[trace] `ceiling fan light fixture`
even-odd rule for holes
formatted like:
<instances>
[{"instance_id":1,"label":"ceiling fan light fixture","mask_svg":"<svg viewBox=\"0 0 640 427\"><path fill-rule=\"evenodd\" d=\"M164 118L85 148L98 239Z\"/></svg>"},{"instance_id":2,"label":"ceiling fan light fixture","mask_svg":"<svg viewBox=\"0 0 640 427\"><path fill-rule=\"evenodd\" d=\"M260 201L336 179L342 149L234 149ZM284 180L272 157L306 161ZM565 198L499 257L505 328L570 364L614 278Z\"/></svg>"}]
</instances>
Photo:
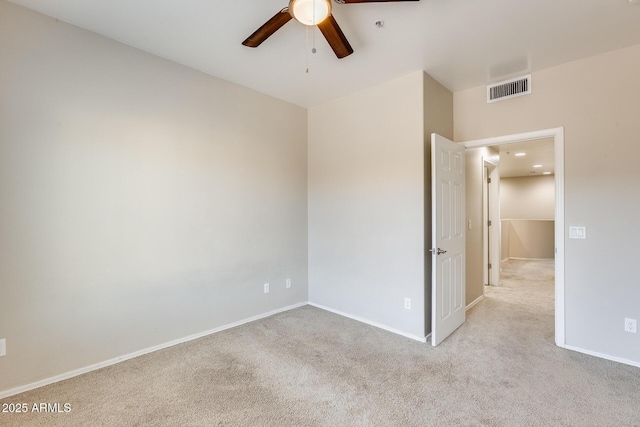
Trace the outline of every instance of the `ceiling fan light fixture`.
<instances>
[{"instance_id":1,"label":"ceiling fan light fixture","mask_svg":"<svg viewBox=\"0 0 640 427\"><path fill-rule=\"evenodd\" d=\"M318 24L325 20L331 13L331 4L330 0L290 0L289 9L290 14L298 21L303 24L309 26Z\"/></svg>"}]
</instances>

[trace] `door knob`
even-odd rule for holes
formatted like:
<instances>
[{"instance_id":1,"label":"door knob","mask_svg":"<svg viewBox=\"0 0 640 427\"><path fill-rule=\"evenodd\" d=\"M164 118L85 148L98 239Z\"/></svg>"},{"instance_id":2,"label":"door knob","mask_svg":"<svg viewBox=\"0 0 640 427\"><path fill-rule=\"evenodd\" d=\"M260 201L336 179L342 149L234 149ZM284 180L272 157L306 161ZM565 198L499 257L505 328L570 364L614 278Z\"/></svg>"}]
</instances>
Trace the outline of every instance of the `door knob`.
<instances>
[{"instance_id":1,"label":"door knob","mask_svg":"<svg viewBox=\"0 0 640 427\"><path fill-rule=\"evenodd\" d=\"M446 250L443 250L439 248L436 249L434 248L428 250L433 254L431 255L438 255L443 254L447 252Z\"/></svg>"}]
</instances>

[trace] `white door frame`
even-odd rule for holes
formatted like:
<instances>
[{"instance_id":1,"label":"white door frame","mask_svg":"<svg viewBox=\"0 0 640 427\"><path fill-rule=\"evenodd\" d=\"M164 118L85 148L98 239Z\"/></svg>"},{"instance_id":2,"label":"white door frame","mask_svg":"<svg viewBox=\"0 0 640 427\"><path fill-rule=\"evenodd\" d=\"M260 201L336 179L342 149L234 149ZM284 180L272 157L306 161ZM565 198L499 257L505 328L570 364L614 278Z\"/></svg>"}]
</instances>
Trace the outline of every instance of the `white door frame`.
<instances>
[{"instance_id":1,"label":"white door frame","mask_svg":"<svg viewBox=\"0 0 640 427\"><path fill-rule=\"evenodd\" d=\"M564 144L564 127L549 129L469 141L463 143L467 149L480 147L501 145L505 144L550 138L554 138L555 188L555 308L555 344L560 347L565 347L565 304L564 265L565 252L564 231Z\"/></svg>"},{"instance_id":2,"label":"white door frame","mask_svg":"<svg viewBox=\"0 0 640 427\"><path fill-rule=\"evenodd\" d=\"M483 164L483 205L482 209L483 245L483 284L495 286L499 286L499 275L501 256L500 250L501 248L500 236L501 232L501 227L499 211L499 164L493 161L489 158L483 156L482 160ZM492 269L488 268L489 263L492 263ZM491 227L488 226L488 221L491 221ZM491 183L486 182L491 177Z\"/></svg>"}]
</instances>

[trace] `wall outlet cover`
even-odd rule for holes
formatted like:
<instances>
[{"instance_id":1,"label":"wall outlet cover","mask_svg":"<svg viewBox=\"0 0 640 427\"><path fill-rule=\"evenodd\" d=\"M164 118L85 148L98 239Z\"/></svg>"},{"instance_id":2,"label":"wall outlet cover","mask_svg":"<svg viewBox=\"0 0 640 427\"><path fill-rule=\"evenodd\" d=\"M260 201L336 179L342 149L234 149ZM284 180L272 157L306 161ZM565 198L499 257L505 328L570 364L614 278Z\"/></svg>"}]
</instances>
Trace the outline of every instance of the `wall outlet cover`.
<instances>
[{"instance_id":1,"label":"wall outlet cover","mask_svg":"<svg viewBox=\"0 0 640 427\"><path fill-rule=\"evenodd\" d=\"M269 283L265 283L264 286L264 291L265 295L267 293L269 293Z\"/></svg>"},{"instance_id":2,"label":"wall outlet cover","mask_svg":"<svg viewBox=\"0 0 640 427\"><path fill-rule=\"evenodd\" d=\"M625 324L624 328L626 332L635 333L637 333L637 323L636 319L625 318Z\"/></svg>"},{"instance_id":3,"label":"wall outlet cover","mask_svg":"<svg viewBox=\"0 0 640 427\"><path fill-rule=\"evenodd\" d=\"M0 357L6 355L6 339L1 339L0 342Z\"/></svg>"}]
</instances>

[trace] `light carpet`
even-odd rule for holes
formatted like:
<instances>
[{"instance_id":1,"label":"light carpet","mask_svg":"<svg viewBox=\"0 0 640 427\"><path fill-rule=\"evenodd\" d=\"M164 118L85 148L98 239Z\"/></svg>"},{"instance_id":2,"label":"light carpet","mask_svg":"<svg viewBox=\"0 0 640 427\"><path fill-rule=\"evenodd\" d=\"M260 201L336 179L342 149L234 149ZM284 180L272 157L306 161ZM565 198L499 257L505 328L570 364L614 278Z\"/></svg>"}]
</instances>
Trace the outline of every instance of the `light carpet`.
<instances>
[{"instance_id":1,"label":"light carpet","mask_svg":"<svg viewBox=\"0 0 640 427\"><path fill-rule=\"evenodd\" d=\"M554 346L553 262L510 261L503 266L503 286L486 288L486 298L470 311L466 323L436 348L309 306L299 308L9 398L0 403L60 402L72 405L69 413L0 414L0 425L42 426L217 426L640 426L640 369L562 349Z\"/></svg>"}]
</instances>

